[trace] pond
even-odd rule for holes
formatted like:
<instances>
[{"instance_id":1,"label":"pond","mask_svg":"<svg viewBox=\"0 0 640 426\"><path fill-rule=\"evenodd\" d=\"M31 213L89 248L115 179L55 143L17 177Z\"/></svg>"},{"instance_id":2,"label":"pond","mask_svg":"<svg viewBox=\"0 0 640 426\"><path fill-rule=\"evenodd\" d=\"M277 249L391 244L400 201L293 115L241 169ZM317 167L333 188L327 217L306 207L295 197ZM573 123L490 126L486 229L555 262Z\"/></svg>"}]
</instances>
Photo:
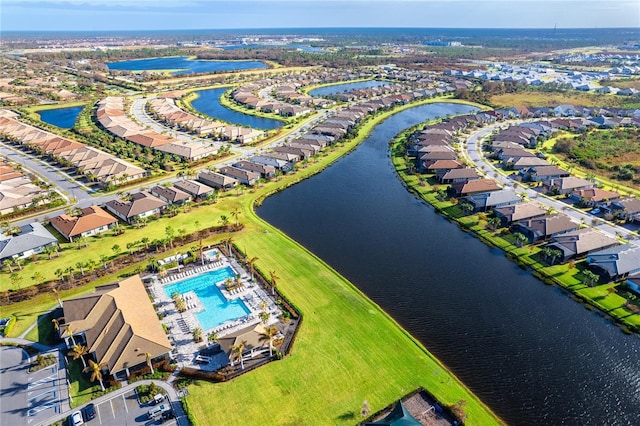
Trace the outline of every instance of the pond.
<instances>
[{"instance_id":1,"label":"pond","mask_svg":"<svg viewBox=\"0 0 640 426\"><path fill-rule=\"evenodd\" d=\"M372 80L368 80L370 81L365 81L346 83L327 86L317 88L310 91L309 95L318 97L335 95L341 93L359 89L365 89L387 85L392 84L388 81Z\"/></svg>"},{"instance_id":2,"label":"pond","mask_svg":"<svg viewBox=\"0 0 640 426\"><path fill-rule=\"evenodd\" d=\"M246 114L233 110L227 108L220 103L220 97L230 88L217 88L207 90L197 91L199 97L192 102L192 106L196 109L212 118L226 122L257 129L266 130L276 129L286 124L278 120L265 118L252 115Z\"/></svg>"},{"instance_id":3,"label":"pond","mask_svg":"<svg viewBox=\"0 0 640 426\"><path fill-rule=\"evenodd\" d=\"M84 108L84 106L76 106L72 107L68 107L55 109L36 111L39 115L41 120L45 122L61 128L68 129L72 128L75 124L76 118Z\"/></svg>"},{"instance_id":4,"label":"pond","mask_svg":"<svg viewBox=\"0 0 640 426\"><path fill-rule=\"evenodd\" d=\"M243 70L269 68L265 63L258 61L223 61L201 60L193 60L186 57L164 57L159 58L140 59L105 63L109 69L118 70L141 71L150 71L171 70L173 75L178 75L194 73L219 72L239 71Z\"/></svg>"},{"instance_id":5,"label":"pond","mask_svg":"<svg viewBox=\"0 0 640 426\"><path fill-rule=\"evenodd\" d=\"M432 104L413 108L396 114L375 128L360 147L321 173L267 199L257 211L260 216L305 246L345 276L419 340L496 413L509 424L555 424L635 425L640 417L640 340L637 335L628 336L600 314L587 310L557 287L547 286L508 260L500 250L490 248L436 213L432 207L411 195L399 181L389 158L388 142L401 130L430 118L469 111L468 107L449 104Z\"/></svg>"}]
</instances>

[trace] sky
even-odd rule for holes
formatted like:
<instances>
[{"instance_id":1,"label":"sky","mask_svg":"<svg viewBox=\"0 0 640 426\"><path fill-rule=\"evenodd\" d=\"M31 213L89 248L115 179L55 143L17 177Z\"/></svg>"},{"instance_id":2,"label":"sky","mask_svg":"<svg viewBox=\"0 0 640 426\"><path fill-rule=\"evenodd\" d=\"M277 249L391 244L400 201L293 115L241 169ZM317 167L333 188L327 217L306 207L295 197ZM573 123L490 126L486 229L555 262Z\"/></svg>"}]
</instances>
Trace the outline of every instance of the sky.
<instances>
[{"instance_id":1,"label":"sky","mask_svg":"<svg viewBox=\"0 0 640 426\"><path fill-rule=\"evenodd\" d=\"M83 31L189 29L295 28L340 27L415 27L438 28L581 28L640 27L640 0L396 0L133 0L0 0L0 31Z\"/></svg>"}]
</instances>

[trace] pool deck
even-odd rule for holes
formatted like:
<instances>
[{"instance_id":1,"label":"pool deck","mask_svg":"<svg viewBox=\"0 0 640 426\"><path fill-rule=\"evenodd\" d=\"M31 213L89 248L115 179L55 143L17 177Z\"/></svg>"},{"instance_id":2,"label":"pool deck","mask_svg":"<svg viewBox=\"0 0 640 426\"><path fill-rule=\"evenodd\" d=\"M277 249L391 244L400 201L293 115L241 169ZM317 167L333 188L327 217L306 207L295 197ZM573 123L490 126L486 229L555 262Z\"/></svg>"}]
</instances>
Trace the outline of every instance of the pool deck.
<instances>
[{"instance_id":1,"label":"pool deck","mask_svg":"<svg viewBox=\"0 0 640 426\"><path fill-rule=\"evenodd\" d=\"M223 258L217 261L184 267L177 271L163 278L153 276L147 287L153 298L158 310L163 316L162 322L169 330L169 338L174 348L171 353L180 365L214 371L230 363L227 353L221 353L210 358L209 362L203 364L202 359L198 359L198 352L207 346L207 334L214 331L219 338L257 324L261 322L258 316L264 305L270 314L268 324L275 323L281 312L270 296L259 286L251 282L250 278L236 260ZM186 311L182 313L178 312L172 299L164 292L164 286L186 278L198 275L227 266L231 267L234 273L240 273L243 286L239 289L228 292L222 283L217 283L218 288L227 300L240 299L250 310L249 314L231 321L226 322L212 329L203 329L195 316L195 312L201 312L204 308L193 290L183 294L188 307ZM192 330L198 327L202 328L203 342L197 343L193 340Z\"/></svg>"}]
</instances>

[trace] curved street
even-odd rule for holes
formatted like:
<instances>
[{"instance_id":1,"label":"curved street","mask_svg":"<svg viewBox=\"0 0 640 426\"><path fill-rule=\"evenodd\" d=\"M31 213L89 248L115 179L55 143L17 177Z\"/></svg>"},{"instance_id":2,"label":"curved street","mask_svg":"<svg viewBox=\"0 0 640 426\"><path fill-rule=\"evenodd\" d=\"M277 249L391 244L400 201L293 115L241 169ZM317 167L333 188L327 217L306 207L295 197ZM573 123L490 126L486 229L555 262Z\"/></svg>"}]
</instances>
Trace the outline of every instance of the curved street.
<instances>
[{"instance_id":1,"label":"curved street","mask_svg":"<svg viewBox=\"0 0 640 426\"><path fill-rule=\"evenodd\" d=\"M495 167L490 161L486 159L482 153L482 140L507 123L501 122L483 128L469 136L463 144L463 156L478 169L478 171L484 174L491 172L491 177L501 184L506 188L512 189L517 194L524 194L527 198L535 200L547 208L552 208L569 216L578 223L584 223L590 225L614 238L621 237L627 240L631 244L640 246L640 241L634 232L610 222L599 219L596 225L592 225L594 217L568 204L542 194L519 183L517 187L512 179L505 175L503 171ZM519 124L523 120L507 122L509 124Z\"/></svg>"}]
</instances>

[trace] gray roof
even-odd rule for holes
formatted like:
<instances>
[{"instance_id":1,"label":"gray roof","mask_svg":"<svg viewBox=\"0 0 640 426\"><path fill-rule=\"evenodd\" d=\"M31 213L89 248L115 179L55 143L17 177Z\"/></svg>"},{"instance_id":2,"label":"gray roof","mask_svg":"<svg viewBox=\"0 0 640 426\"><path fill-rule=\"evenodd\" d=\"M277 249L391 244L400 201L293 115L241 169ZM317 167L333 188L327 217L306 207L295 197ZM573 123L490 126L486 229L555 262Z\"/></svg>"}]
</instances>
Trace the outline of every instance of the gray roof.
<instances>
[{"instance_id":1,"label":"gray roof","mask_svg":"<svg viewBox=\"0 0 640 426\"><path fill-rule=\"evenodd\" d=\"M503 190L494 191L487 193L473 194L468 196L468 198L472 204L473 204L477 207L490 207L499 205L507 203L513 203L520 202L520 197L516 193L509 189L501 189Z\"/></svg>"},{"instance_id":2,"label":"gray roof","mask_svg":"<svg viewBox=\"0 0 640 426\"><path fill-rule=\"evenodd\" d=\"M35 222L30 224L24 225L21 228L20 234L16 236L10 236L0 235L0 260L18 255L26 251L58 243L58 241L41 223Z\"/></svg>"},{"instance_id":3,"label":"gray roof","mask_svg":"<svg viewBox=\"0 0 640 426\"><path fill-rule=\"evenodd\" d=\"M622 245L592 253L586 261L591 265L596 266L602 269L608 273L610 277L628 274L640 273L640 246Z\"/></svg>"}]
</instances>

